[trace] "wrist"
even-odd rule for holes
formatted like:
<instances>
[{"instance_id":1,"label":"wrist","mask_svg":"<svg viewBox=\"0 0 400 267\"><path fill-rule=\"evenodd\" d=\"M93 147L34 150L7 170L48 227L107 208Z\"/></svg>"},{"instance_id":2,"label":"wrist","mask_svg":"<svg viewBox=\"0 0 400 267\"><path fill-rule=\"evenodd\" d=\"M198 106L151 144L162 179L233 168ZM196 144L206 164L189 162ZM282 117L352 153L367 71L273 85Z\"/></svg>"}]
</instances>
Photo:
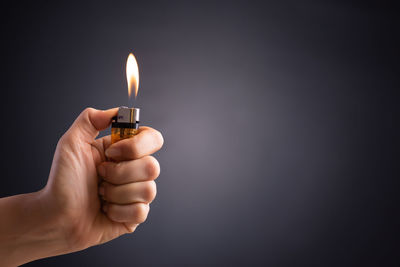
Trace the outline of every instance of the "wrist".
<instances>
[{"instance_id":1,"label":"wrist","mask_svg":"<svg viewBox=\"0 0 400 267\"><path fill-rule=\"evenodd\" d=\"M45 191L41 190L33 193L18 195L6 198L0 199L0 205L3 215L0 221L1 228L0 231L0 255L5 265L20 265L38 259L62 254L67 248L61 232L57 224L56 219L48 209Z\"/></svg>"}]
</instances>

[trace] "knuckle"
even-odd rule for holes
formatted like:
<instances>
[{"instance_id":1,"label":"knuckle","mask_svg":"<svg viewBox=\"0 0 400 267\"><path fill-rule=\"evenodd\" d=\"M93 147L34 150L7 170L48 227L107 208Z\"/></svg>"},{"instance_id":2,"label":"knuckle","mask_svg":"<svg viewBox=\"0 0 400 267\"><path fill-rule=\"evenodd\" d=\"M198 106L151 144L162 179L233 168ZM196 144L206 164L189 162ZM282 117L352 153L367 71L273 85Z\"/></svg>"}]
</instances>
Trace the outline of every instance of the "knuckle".
<instances>
[{"instance_id":1,"label":"knuckle","mask_svg":"<svg viewBox=\"0 0 400 267\"><path fill-rule=\"evenodd\" d=\"M155 198L157 191L156 187L156 183L153 181L148 181L150 182L146 182L144 187L143 190L143 198L146 202L150 202Z\"/></svg>"},{"instance_id":2,"label":"knuckle","mask_svg":"<svg viewBox=\"0 0 400 267\"><path fill-rule=\"evenodd\" d=\"M79 116L79 119L82 120L89 120L90 115L94 110L93 108L89 107L88 107L84 109Z\"/></svg>"},{"instance_id":3,"label":"knuckle","mask_svg":"<svg viewBox=\"0 0 400 267\"><path fill-rule=\"evenodd\" d=\"M57 148L59 148L63 146L68 145L71 143L71 137L69 133L68 132L68 131L62 135L58 141L57 146Z\"/></svg>"},{"instance_id":4,"label":"knuckle","mask_svg":"<svg viewBox=\"0 0 400 267\"><path fill-rule=\"evenodd\" d=\"M140 203L142 204L136 204L135 206L136 211L135 212L136 218L137 223L143 223L147 218L147 217L149 210L149 206L146 204Z\"/></svg>"},{"instance_id":5,"label":"knuckle","mask_svg":"<svg viewBox=\"0 0 400 267\"><path fill-rule=\"evenodd\" d=\"M164 140L164 139L160 131L156 130L154 130L155 132L155 141L158 148L161 148L163 146Z\"/></svg>"},{"instance_id":6,"label":"knuckle","mask_svg":"<svg viewBox=\"0 0 400 267\"><path fill-rule=\"evenodd\" d=\"M160 173L160 166L157 160L152 156L147 156L145 159L145 172L147 176L150 180L157 178Z\"/></svg>"},{"instance_id":7,"label":"knuckle","mask_svg":"<svg viewBox=\"0 0 400 267\"><path fill-rule=\"evenodd\" d=\"M82 111L82 115L87 115L91 113L94 109L95 108L88 107L86 108Z\"/></svg>"}]
</instances>

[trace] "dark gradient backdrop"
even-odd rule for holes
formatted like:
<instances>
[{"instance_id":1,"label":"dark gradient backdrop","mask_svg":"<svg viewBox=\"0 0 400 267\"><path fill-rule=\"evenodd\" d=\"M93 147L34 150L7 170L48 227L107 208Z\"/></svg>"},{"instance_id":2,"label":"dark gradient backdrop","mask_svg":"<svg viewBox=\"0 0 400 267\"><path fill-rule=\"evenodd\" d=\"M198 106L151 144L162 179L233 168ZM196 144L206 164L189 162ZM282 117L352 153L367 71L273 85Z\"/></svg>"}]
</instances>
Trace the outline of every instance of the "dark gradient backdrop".
<instances>
[{"instance_id":1,"label":"dark gradient backdrop","mask_svg":"<svg viewBox=\"0 0 400 267\"><path fill-rule=\"evenodd\" d=\"M140 226L135 234L78 253L37 261L27 266L159 266L214 265L325 266L366 265L399 266L399 200L398 133L394 126L398 123L398 79L399 19L394 7L375 4L323 1L229 2L121 1L88 2L32 1L28 3L1 4L2 41L1 102L2 177L1 196L34 191L45 185L57 140L85 107L108 108L128 104L125 74L125 61L129 52L134 52L140 65L141 82L137 105L142 107L142 123L158 128L165 136L165 148L157 154L162 170L158 183L159 193L146 223Z\"/></svg>"}]
</instances>

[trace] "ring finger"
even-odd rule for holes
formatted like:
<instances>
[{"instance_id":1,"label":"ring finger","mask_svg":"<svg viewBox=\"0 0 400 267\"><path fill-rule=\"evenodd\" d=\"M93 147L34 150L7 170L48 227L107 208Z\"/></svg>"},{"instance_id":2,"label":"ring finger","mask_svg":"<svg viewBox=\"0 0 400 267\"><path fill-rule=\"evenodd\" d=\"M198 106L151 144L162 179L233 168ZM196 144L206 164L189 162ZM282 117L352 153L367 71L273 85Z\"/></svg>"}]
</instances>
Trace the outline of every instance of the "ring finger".
<instances>
[{"instance_id":1,"label":"ring finger","mask_svg":"<svg viewBox=\"0 0 400 267\"><path fill-rule=\"evenodd\" d=\"M99 188L99 194L108 202L119 204L127 204L139 202L144 203L149 203L154 200L157 191L156 189L156 185L154 181L148 181L144 182L140 182L132 183L121 185L115 185L105 182L102 183Z\"/></svg>"}]
</instances>

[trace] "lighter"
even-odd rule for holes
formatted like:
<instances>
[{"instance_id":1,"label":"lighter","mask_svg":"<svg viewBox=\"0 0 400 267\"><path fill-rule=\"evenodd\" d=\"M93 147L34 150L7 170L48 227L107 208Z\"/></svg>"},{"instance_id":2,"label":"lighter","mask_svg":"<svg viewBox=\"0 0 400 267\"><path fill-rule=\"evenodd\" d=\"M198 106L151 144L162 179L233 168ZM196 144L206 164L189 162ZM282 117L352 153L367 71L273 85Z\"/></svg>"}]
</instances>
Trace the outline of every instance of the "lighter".
<instances>
[{"instance_id":1,"label":"lighter","mask_svg":"<svg viewBox=\"0 0 400 267\"><path fill-rule=\"evenodd\" d=\"M111 142L112 144L121 140L132 137L138 132L138 130L140 119L140 109L138 108L119 107L118 114L117 116L113 118L112 122L111 135Z\"/></svg>"},{"instance_id":2,"label":"lighter","mask_svg":"<svg viewBox=\"0 0 400 267\"><path fill-rule=\"evenodd\" d=\"M121 140L132 137L137 134L140 120L140 109L136 108L120 107L118 111L118 115L112 119L111 140L112 144ZM138 65L136 59L132 53L130 53L127 60L126 69L126 73L128 88L128 94L130 99L132 92L133 87L135 90L134 95L136 99L138 91L139 85L139 74Z\"/></svg>"}]
</instances>

